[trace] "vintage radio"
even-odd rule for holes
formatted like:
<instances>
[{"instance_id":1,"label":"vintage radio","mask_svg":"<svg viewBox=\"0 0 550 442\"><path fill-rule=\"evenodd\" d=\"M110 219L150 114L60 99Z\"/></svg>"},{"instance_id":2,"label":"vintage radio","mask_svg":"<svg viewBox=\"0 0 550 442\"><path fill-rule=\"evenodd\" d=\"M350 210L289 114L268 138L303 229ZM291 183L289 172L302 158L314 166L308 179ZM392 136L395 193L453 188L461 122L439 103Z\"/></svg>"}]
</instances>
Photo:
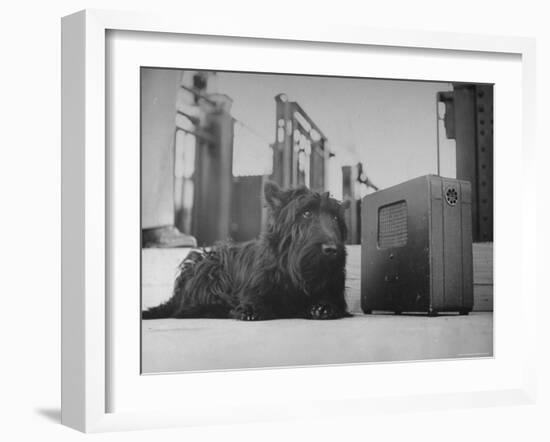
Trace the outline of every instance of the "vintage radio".
<instances>
[{"instance_id":1,"label":"vintage radio","mask_svg":"<svg viewBox=\"0 0 550 442\"><path fill-rule=\"evenodd\" d=\"M469 182L432 175L426 175L365 196L362 201L362 224L361 305L365 314L377 310L399 313L406 312L425 312L432 316L440 312L456 312L467 315L473 308L473 289L471 187Z\"/></svg>"}]
</instances>

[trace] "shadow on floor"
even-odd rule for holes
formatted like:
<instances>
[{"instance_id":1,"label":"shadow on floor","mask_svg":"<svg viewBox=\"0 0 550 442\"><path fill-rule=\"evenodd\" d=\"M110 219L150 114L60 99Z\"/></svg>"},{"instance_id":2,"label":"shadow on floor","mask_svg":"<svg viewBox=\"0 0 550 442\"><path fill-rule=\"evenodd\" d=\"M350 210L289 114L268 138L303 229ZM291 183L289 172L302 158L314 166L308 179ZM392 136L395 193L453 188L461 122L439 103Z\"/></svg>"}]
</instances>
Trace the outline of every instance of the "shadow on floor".
<instances>
[{"instance_id":1,"label":"shadow on floor","mask_svg":"<svg viewBox=\"0 0 550 442\"><path fill-rule=\"evenodd\" d=\"M38 408L40 409L35 409L35 412L39 415L48 420L55 423L61 423L61 410L58 408Z\"/></svg>"}]
</instances>

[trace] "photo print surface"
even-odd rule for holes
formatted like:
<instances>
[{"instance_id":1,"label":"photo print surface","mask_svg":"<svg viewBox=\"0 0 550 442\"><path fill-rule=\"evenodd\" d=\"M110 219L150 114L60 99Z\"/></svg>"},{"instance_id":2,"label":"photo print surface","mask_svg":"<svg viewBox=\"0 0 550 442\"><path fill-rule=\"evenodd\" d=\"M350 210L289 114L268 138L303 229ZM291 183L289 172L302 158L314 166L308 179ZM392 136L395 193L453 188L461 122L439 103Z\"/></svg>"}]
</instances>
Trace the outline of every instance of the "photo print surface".
<instances>
[{"instance_id":1,"label":"photo print surface","mask_svg":"<svg viewBox=\"0 0 550 442\"><path fill-rule=\"evenodd\" d=\"M141 365L143 374L178 372L493 357L493 85L483 84L172 69L141 67L141 83Z\"/></svg>"}]
</instances>

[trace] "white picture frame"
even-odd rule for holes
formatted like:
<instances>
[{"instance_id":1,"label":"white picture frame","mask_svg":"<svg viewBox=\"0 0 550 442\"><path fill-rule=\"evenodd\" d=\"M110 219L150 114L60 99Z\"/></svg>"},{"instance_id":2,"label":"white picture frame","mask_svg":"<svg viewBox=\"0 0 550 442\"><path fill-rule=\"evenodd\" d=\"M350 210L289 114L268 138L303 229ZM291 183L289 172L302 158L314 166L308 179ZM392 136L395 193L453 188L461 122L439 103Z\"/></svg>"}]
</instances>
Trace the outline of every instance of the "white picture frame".
<instances>
[{"instance_id":1,"label":"white picture frame","mask_svg":"<svg viewBox=\"0 0 550 442\"><path fill-rule=\"evenodd\" d=\"M138 13L86 10L63 18L62 25L62 418L62 424L87 432L278 419L298 417L369 413L376 411L394 412L412 409L430 409L532 403L536 392L535 365L535 324L526 313L537 303L537 288L534 279L528 277L527 257L535 255L534 209L536 198L533 182L535 83L535 42L526 38L368 29L313 23L298 29L290 25L265 21L220 22L197 19L183 23L176 17ZM522 350L513 362L505 357L507 342L496 348L494 361L481 368L475 361L463 361L455 367L452 362L430 366L429 377L436 373L455 373L465 369L473 374L478 369L488 377L493 369L506 370L508 365L515 365L506 381L483 387L483 383L462 382L461 390L447 391L440 388L441 378L429 392L410 391L367 394L361 389L352 396L334 390L325 397L304 390L277 401L262 401L253 386L304 376L305 368L246 371L212 374L199 373L188 379L200 386L211 381L220 388L230 377L233 384L249 383L253 392L241 401L229 389L203 404L198 392L187 391L186 401L201 404L193 407L138 407L134 410L113 409L108 396L114 387L110 374L114 360L110 339L114 318L111 311L109 269L111 259L109 245L115 230L109 229L111 207L107 120L108 116L107 33L112 32L151 32L164 35L212 36L252 41L284 42L285 47L295 44L330 45L334 51L355 47L374 47L382 53L392 48L429 50L434 57L447 53L469 53L481 60L490 53L517 57L521 66L521 90L518 95L521 106L521 126L514 129L521 147L515 152L521 159L524 185L512 192L521 200L522 211L511 221L521 227L520 241L513 246L522 266L516 266L512 287L519 288L515 323L520 331L515 346L521 338ZM329 378L342 373L352 379L379 374L382 369L399 375L414 376L426 370L419 363L366 366L315 368L315 375ZM503 314L495 319L496 328L507 326L507 304L494 302ZM148 388L174 381L175 376L155 376ZM505 281L496 279L496 290L506 290ZM506 259L500 256L498 244L496 260L506 266ZM160 399L168 394L163 389L155 398ZM499 140L497 124L494 139ZM224 402L233 397L230 407ZM163 383L162 378L173 378ZM140 376L134 372L127 376Z\"/></svg>"}]
</instances>

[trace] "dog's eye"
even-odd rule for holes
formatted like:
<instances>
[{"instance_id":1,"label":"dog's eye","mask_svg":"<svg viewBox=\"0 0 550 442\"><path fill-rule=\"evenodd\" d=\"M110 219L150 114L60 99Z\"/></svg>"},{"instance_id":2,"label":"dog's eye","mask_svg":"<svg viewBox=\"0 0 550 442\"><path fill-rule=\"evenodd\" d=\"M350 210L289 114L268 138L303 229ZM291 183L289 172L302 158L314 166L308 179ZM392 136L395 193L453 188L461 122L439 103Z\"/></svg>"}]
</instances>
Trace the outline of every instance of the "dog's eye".
<instances>
[{"instance_id":1,"label":"dog's eye","mask_svg":"<svg viewBox=\"0 0 550 442\"><path fill-rule=\"evenodd\" d=\"M308 211L303 212L302 216L307 219L312 217L313 213L312 212L308 210Z\"/></svg>"}]
</instances>

